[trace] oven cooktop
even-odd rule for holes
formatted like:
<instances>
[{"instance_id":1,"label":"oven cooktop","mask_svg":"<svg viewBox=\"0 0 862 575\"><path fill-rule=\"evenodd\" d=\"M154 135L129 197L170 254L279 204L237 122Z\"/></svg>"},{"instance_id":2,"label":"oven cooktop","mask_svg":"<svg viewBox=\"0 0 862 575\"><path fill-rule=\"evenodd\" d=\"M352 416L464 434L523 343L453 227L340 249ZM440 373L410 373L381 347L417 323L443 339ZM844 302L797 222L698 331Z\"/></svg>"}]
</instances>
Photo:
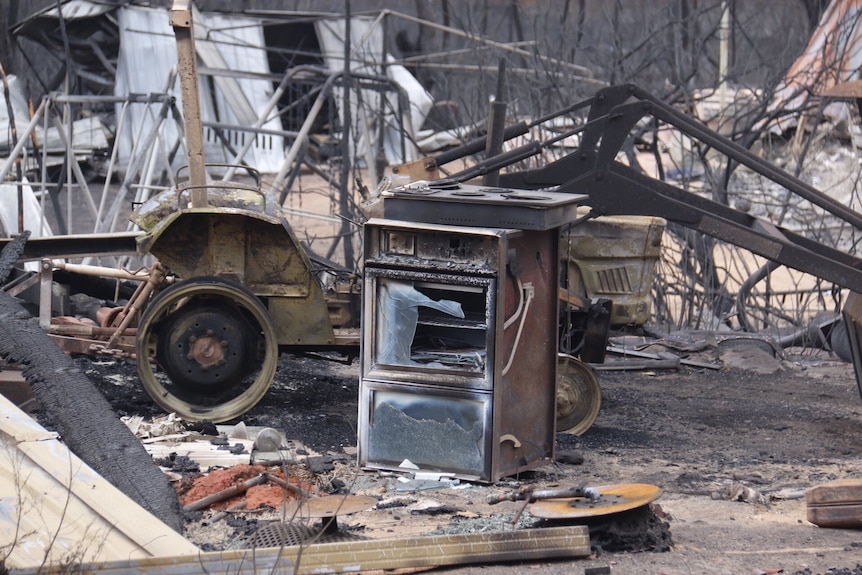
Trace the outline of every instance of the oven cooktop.
<instances>
[{"instance_id":1,"label":"oven cooktop","mask_svg":"<svg viewBox=\"0 0 862 575\"><path fill-rule=\"evenodd\" d=\"M545 191L523 190L446 182L421 181L383 192L385 218L420 222L456 225L510 228L532 230L545 230L559 227L575 220L578 205L586 199L587 195Z\"/></svg>"}]
</instances>

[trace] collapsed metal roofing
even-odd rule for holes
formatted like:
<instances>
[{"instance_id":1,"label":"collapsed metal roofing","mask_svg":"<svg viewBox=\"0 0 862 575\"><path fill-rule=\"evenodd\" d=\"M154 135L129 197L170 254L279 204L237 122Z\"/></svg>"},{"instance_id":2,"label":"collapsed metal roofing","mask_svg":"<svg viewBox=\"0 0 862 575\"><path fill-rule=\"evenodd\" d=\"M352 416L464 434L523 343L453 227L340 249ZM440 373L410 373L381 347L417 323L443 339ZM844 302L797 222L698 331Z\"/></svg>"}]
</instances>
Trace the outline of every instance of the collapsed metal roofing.
<instances>
[{"instance_id":1,"label":"collapsed metal roofing","mask_svg":"<svg viewBox=\"0 0 862 575\"><path fill-rule=\"evenodd\" d=\"M813 99L837 84L862 78L859 73L862 68L862 0L832 0L822 16L805 49L787 71L781 84L777 87L771 107L773 111L786 110L792 114L776 120L777 129L783 131L796 125L798 111L811 107ZM843 120L849 118L845 106L832 104L823 109L824 115L835 120Z\"/></svg>"},{"instance_id":2,"label":"collapsed metal roofing","mask_svg":"<svg viewBox=\"0 0 862 575\"><path fill-rule=\"evenodd\" d=\"M380 18L361 16L351 18L350 33L338 15L286 18L294 26L306 29L300 33L274 35L265 33L274 20L234 14L196 13L196 37L201 68L202 117L205 123L206 154L211 162L233 162L238 151L248 149L241 158L263 173L277 173L283 162L284 138L295 135L272 100L280 96L272 87L292 68L311 57L320 72L338 76L344 69L344 42L351 38L351 73L389 83L389 87L364 85L350 103L356 141L349 148L369 160L374 156L366 151L379 136L374 132L380 129L386 157L392 163L415 160L418 152L413 145L404 146L403 129L412 135L419 130L431 106L431 98L414 77L385 54L383 25ZM68 37L67 43L57 34L59 13L56 5L31 12L11 29L14 34L35 41L53 53L66 55L80 92L125 97L135 94L167 93L180 98L175 86L176 48L165 10L128 2L94 2L87 0L75 0L62 4L63 30ZM117 119L127 113L136 130L128 130L118 137L120 165L125 165L137 151L135 144L153 123L144 117L152 112L137 106L125 110L119 103L114 106ZM160 135L163 147L169 151L178 145L180 128L169 122ZM272 69L273 53L291 53L285 70ZM328 94L336 102L340 122L344 119L340 92ZM390 109L382 120L375 119L383 107ZM311 79L320 86L326 76ZM290 100L297 100L300 94L292 93ZM42 78L42 82L50 86L51 79ZM317 36L310 44L307 37ZM292 80L302 80L292 73ZM401 107L406 115L399 117Z\"/></svg>"}]
</instances>

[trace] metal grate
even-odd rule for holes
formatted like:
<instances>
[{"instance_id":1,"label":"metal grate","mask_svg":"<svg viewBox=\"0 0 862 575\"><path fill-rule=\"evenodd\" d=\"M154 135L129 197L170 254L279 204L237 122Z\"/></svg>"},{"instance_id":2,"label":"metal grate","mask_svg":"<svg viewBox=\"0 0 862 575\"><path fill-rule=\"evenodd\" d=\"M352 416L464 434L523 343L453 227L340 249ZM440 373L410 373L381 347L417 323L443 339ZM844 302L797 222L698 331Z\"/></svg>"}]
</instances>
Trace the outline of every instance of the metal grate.
<instances>
[{"instance_id":1,"label":"metal grate","mask_svg":"<svg viewBox=\"0 0 862 575\"><path fill-rule=\"evenodd\" d=\"M633 282L629 276L628 271L625 267L620 267L616 268L611 268L597 271L596 276L598 280L601 293L631 293L633 291Z\"/></svg>"},{"instance_id":2,"label":"metal grate","mask_svg":"<svg viewBox=\"0 0 862 575\"><path fill-rule=\"evenodd\" d=\"M266 524L255 532L245 543L245 548L284 547L315 543L325 543L364 540L368 538L342 531L337 531L330 533L326 533L319 527L313 527L292 523L287 524L279 521Z\"/></svg>"}]
</instances>

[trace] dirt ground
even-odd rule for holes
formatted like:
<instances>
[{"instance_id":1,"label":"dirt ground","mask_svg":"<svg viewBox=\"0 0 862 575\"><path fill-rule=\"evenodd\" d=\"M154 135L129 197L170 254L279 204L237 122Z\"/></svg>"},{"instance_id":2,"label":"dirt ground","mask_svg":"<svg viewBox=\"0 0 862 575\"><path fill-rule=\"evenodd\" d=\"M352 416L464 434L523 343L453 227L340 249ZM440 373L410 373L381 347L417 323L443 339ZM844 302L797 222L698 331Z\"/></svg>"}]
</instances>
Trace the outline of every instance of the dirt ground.
<instances>
[{"instance_id":1,"label":"dirt ground","mask_svg":"<svg viewBox=\"0 0 862 575\"><path fill-rule=\"evenodd\" d=\"M457 487L407 492L395 477L359 470L355 463L358 369L321 360L283 356L276 382L263 401L242 419L249 426L271 426L304 445L310 461L315 460L315 481L325 490L372 496L386 504L339 520L340 528L370 538L509 529L521 503L505 502L491 507L484 501L488 495L508 493L522 487L567 487L629 483L656 484L663 492L646 528L660 539L640 532L621 544L602 543L600 531L594 531L590 558L536 563L474 566L448 569L455 573L576 573L610 565L612 573L664 574L725 573L861 574L862 568L862 531L818 527L806 521L805 490L836 478L862 478L859 439L862 435L862 406L851 366L823 352L808 351L776 360L755 348L726 352L723 370L683 368L679 371L600 371L603 405L596 423L584 435L557 434L557 463L493 485L463 484ZM94 362L84 358L77 360L108 397L119 414L159 414L137 384L132 366L111 360ZM233 513L227 520L212 523L210 510L188 516L188 536L205 549L230 548L279 516L278 511ZM544 525L526 511L517 523L518 528ZM726 366L747 355L744 369Z\"/></svg>"}]
</instances>

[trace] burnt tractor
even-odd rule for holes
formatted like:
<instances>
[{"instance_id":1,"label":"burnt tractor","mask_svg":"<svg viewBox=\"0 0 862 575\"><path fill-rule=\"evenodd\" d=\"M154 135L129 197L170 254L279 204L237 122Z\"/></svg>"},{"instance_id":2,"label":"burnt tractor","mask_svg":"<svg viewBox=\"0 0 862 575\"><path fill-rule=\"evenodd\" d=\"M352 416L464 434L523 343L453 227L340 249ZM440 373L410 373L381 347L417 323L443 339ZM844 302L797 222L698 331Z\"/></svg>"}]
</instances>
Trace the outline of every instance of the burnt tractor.
<instances>
[{"instance_id":1,"label":"burnt tractor","mask_svg":"<svg viewBox=\"0 0 862 575\"><path fill-rule=\"evenodd\" d=\"M157 270L162 276L184 278L156 291L137 323L136 348L138 372L148 394L164 409L192 420L224 421L241 415L263 398L275 375L279 354L287 348L302 351L340 349L353 356L359 343L358 285L356 276L335 265L313 261L274 202L256 187L231 183L207 184L208 202L200 207L189 205L191 184L187 182L144 203L132 218L145 233L138 241L140 251L158 258ZM326 295L318 279L322 273L332 278L332 288Z\"/></svg>"}]
</instances>

